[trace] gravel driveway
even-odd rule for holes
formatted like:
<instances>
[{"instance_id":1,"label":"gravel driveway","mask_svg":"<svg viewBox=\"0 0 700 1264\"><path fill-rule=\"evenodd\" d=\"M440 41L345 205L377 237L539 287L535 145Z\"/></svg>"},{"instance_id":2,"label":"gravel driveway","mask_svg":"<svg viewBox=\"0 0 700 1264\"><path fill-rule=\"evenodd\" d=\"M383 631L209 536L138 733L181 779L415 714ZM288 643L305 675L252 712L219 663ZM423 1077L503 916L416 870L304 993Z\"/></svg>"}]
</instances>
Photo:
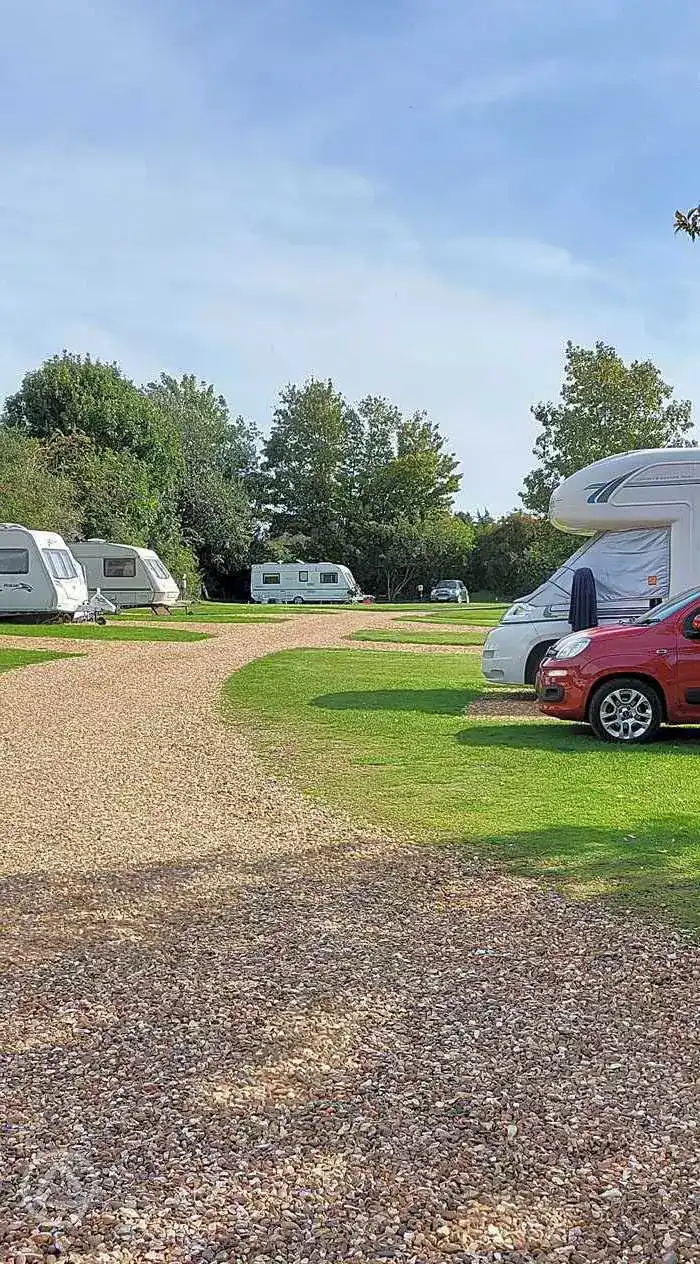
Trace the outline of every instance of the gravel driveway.
<instances>
[{"instance_id":1,"label":"gravel driveway","mask_svg":"<svg viewBox=\"0 0 700 1264\"><path fill-rule=\"evenodd\" d=\"M488 875L449 852L379 838L327 813L264 773L242 735L220 723L216 708L221 680L252 657L292 645L326 645L369 621L366 614L302 616L287 625L217 626L215 639L198 644L92 644L84 658L29 668L0 677L0 914L3 921L0 1066L0 1258L64 1257L75 1261L336 1261L359 1260L650 1261L700 1259L697 954L673 937L567 903L532 884Z\"/></svg>"}]
</instances>

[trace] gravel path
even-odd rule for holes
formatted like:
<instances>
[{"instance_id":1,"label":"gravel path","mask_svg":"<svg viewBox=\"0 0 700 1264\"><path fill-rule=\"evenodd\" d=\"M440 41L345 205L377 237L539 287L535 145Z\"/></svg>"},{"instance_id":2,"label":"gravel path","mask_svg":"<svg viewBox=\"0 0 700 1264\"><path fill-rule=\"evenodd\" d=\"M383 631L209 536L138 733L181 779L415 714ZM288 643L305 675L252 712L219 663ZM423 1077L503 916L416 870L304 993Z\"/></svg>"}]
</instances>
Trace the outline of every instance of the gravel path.
<instances>
[{"instance_id":1,"label":"gravel path","mask_svg":"<svg viewBox=\"0 0 700 1264\"><path fill-rule=\"evenodd\" d=\"M438 1261L677 1261L700 1259L700 1152L697 1135L699 1054L697 954L666 932L639 929L588 906L580 909L529 883L490 876L451 852L375 837L328 813L265 774L241 734L219 722L215 705L221 680L248 659L281 647L330 644L368 619L354 614L305 616L289 624L217 627L215 640L192 645L82 644L85 658L26 669L0 677L0 909L3 920L0 1072L0 1257L111 1261Z\"/></svg>"}]
</instances>

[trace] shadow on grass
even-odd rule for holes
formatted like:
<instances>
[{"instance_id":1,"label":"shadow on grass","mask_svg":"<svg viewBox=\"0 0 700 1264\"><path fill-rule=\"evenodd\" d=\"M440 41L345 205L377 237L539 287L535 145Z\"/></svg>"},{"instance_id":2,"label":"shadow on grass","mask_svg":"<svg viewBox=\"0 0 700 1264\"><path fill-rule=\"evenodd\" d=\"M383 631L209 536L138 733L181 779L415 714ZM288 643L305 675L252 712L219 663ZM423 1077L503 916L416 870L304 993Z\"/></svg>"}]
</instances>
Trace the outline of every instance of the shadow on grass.
<instances>
[{"instance_id":1,"label":"shadow on grass","mask_svg":"<svg viewBox=\"0 0 700 1264\"><path fill-rule=\"evenodd\" d=\"M354 691L321 695L311 700L310 706L326 710L340 710L405 712L458 715L482 691L478 688L470 689L397 689Z\"/></svg>"},{"instance_id":2,"label":"shadow on grass","mask_svg":"<svg viewBox=\"0 0 700 1264\"><path fill-rule=\"evenodd\" d=\"M604 897L607 903L645 915L662 916L696 933L700 930L700 842L697 818L687 814L676 814L634 825L629 829L566 825L479 838L479 851L484 846L500 868L518 876L552 881L569 896L577 900Z\"/></svg>"},{"instance_id":3,"label":"shadow on grass","mask_svg":"<svg viewBox=\"0 0 700 1264\"><path fill-rule=\"evenodd\" d=\"M526 719L522 722L494 724L475 723L456 734L456 741L461 745L472 748L505 748L534 749L574 754L595 749L601 754L607 751L618 753L624 750L633 758L640 752L675 749L696 755L700 749L700 728L670 726L662 728L654 742L632 747L610 743L605 743L596 738L588 726L581 724L553 724L549 722L536 723Z\"/></svg>"}]
</instances>

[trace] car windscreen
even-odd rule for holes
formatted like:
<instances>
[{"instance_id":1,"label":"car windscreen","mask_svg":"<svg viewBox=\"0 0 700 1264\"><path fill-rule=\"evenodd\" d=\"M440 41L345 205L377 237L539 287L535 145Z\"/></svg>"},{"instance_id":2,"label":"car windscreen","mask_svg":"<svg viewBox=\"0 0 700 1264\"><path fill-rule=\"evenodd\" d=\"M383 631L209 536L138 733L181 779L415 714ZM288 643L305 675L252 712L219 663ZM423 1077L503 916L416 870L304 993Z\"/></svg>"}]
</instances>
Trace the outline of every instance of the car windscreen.
<instances>
[{"instance_id":1,"label":"car windscreen","mask_svg":"<svg viewBox=\"0 0 700 1264\"><path fill-rule=\"evenodd\" d=\"M689 602L693 600L700 600L700 589L690 589L672 599L652 608L632 621L633 625L644 626L658 623L678 612Z\"/></svg>"}]
</instances>

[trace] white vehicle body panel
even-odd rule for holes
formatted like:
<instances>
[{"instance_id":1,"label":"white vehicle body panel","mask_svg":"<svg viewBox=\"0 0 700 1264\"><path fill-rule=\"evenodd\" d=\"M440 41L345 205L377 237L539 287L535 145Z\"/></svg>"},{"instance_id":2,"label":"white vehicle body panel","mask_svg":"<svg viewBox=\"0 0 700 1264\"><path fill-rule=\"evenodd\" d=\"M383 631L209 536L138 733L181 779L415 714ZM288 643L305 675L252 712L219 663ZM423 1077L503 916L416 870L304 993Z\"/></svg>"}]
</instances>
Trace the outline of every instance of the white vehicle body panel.
<instances>
[{"instance_id":1,"label":"white vehicle body panel","mask_svg":"<svg viewBox=\"0 0 700 1264\"><path fill-rule=\"evenodd\" d=\"M88 592L84 574L62 536L57 533L31 530L18 524L0 524L0 616L31 616L50 613L72 615L87 602Z\"/></svg>"},{"instance_id":2,"label":"white vehicle body panel","mask_svg":"<svg viewBox=\"0 0 700 1264\"><path fill-rule=\"evenodd\" d=\"M627 622L655 602L690 588L700 579L700 453L697 449L659 449L634 451L595 462L564 481L551 496L549 516L555 527L590 538L553 576L531 594L515 602L487 638L482 656L482 673L492 682L523 685L537 650L569 633L568 611L573 573L580 566L590 566L596 581L600 624Z\"/></svg>"},{"instance_id":3,"label":"white vehicle body panel","mask_svg":"<svg viewBox=\"0 0 700 1264\"><path fill-rule=\"evenodd\" d=\"M157 554L152 550L136 546L101 540L87 540L70 545L73 554L85 569L90 597L99 591L118 608L130 608L173 605L180 599L178 586Z\"/></svg>"},{"instance_id":4,"label":"white vehicle body panel","mask_svg":"<svg viewBox=\"0 0 700 1264\"><path fill-rule=\"evenodd\" d=\"M361 595L357 582L348 567L338 563L297 561L292 563L274 563L256 564L251 569L251 597L253 601L262 604L302 603L307 604L338 603L356 602Z\"/></svg>"}]
</instances>

